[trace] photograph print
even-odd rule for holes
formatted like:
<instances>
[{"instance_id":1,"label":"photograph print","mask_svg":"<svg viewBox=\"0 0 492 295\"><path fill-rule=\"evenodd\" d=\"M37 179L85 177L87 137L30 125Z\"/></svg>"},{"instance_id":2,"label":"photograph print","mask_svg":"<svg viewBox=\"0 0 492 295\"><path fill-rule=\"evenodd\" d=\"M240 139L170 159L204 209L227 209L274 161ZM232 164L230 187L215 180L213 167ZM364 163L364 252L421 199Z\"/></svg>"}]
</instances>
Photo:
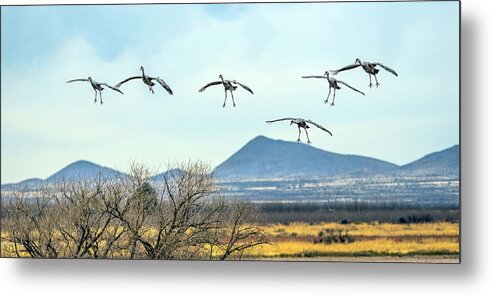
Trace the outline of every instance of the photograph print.
<instances>
[{"instance_id":1,"label":"photograph print","mask_svg":"<svg viewBox=\"0 0 492 295\"><path fill-rule=\"evenodd\" d=\"M434 263L460 263L460 1L409 1L393 2L213 3L89 5L1 5L1 167L0 258L183 260L211 260Z\"/></svg>"}]
</instances>

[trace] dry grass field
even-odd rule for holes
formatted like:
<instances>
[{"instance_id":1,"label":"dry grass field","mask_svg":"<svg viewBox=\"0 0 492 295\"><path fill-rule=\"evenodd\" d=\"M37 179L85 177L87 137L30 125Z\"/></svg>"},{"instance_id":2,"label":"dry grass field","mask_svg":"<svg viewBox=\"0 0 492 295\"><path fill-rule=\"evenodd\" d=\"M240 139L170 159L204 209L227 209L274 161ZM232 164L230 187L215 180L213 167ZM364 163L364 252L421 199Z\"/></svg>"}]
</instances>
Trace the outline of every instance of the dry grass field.
<instances>
[{"instance_id":1,"label":"dry grass field","mask_svg":"<svg viewBox=\"0 0 492 295\"><path fill-rule=\"evenodd\" d=\"M256 260L305 261L333 261L356 262L414 262L437 263L457 263L459 255L459 224L443 222L414 224L395 224L374 222L351 224L327 223L310 224L306 223L274 224L260 226L271 238L270 244L262 245L249 249L241 254L241 259ZM2 241L1 253L3 257L15 257L13 250L15 245ZM4 238L8 233L2 232Z\"/></svg>"},{"instance_id":2,"label":"dry grass field","mask_svg":"<svg viewBox=\"0 0 492 295\"><path fill-rule=\"evenodd\" d=\"M428 261L435 257L436 262L456 262L459 254L459 225L455 223L440 222L436 223L408 224L375 223L346 224L330 223L309 224L305 223L294 223L286 225L274 224L264 226L265 231L271 235L272 239L271 244L257 247L248 251L244 255L258 258L296 260L334 260L351 261L351 257L358 257L355 261L388 261L388 257L392 261Z\"/></svg>"}]
</instances>

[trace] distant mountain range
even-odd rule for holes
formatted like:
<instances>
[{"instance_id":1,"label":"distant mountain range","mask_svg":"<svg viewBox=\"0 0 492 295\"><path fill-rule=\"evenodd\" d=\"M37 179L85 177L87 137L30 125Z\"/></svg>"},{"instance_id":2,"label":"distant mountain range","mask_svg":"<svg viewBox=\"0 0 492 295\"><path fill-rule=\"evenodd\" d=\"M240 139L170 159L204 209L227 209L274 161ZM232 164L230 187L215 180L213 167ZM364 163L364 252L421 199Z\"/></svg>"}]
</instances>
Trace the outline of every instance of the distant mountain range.
<instances>
[{"instance_id":1,"label":"distant mountain range","mask_svg":"<svg viewBox=\"0 0 492 295\"><path fill-rule=\"evenodd\" d=\"M45 182L43 181L45 180L38 178L31 178L18 182L19 183L14 183L2 184L1 186L1 190L4 191L13 191L19 189L19 188L27 190L34 189L38 187Z\"/></svg>"},{"instance_id":2,"label":"distant mountain range","mask_svg":"<svg viewBox=\"0 0 492 295\"><path fill-rule=\"evenodd\" d=\"M220 179L233 179L292 178L325 177L339 175L347 175L365 177L382 174L399 175L420 175L424 176L434 175L459 176L459 146L455 145L445 150L429 154L415 161L403 166L368 157L353 155L346 155L329 152L304 144L275 140L262 136L258 136L249 142L225 161L216 167L215 174ZM25 180L18 183L3 184L0 190L7 191L21 188L26 189L33 188L44 183L51 183L66 180L71 181L79 179L88 179L99 175L108 179L124 175L125 173L87 161L81 160L67 166L45 179L35 178ZM158 180L164 172L152 177L151 180Z\"/></svg>"},{"instance_id":3,"label":"distant mountain range","mask_svg":"<svg viewBox=\"0 0 492 295\"><path fill-rule=\"evenodd\" d=\"M400 170L404 172L422 175L459 175L459 159L460 149L459 145L455 145L447 149L429 154L417 160L406 165L402 166Z\"/></svg>"},{"instance_id":4,"label":"distant mountain range","mask_svg":"<svg viewBox=\"0 0 492 295\"><path fill-rule=\"evenodd\" d=\"M111 179L125 174L111 168L106 167L84 160L80 160L68 165L45 179L35 178L28 179L17 183L1 184L1 190L9 191L19 189L27 189L35 188L42 184L54 183L64 181L73 181L90 179L99 176L105 179Z\"/></svg>"},{"instance_id":5,"label":"distant mountain range","mask_svg":"<svg viewBox=\"0 0 492 295\"><path fill-rule=\"evenodd\" d=\"M180 175L180 173L184 172L183 170L175 168L176 169L171 169L167 171L160 173L151 177L150 178L151 181L162 181L165 176L169 176L171 177Z\"/></svg>"},{"instance_id":6,"label":"distant mountain range","mask_svg":"<svg viewBox=\"0 0 492 295\"><path fill-rule=\"evenodd\" d=\"M80 179L86 179L94 177L98 175L104 178L109 179L124 175L124 173L118 171L111 168L101 166L97 164L84 160L80 160L68 165L52 175L45 179L45 181L50 182L68 181L72 181Z\"/></svg>"},{"instance_id":7,"label":"distant mountain range","mask_svg":"<svg viewBox=\"0 0 492 295\"><path fill-rule=\"evenodd\" d=\"M427 155L422 158L403 166L372 158L362 156L338 154L326 151L304 144L275 140L262 136L257 136L216 168L215 173L219 178L269 178L333 176L347 175L365 177L378 174L405 175L459 175L459 146L457 145L445 150Z\"/></svg>"},{"instance_id":8,"label":"distant mountain range","mask_svg":"<svg viewBox=\"0 0 492 295\"><path fill-rule=\"evenodd\" d=\"M299 177L330 176L344 174L361 171L374 172L382 172L397 169L397 165L387 162L367 157L352 155L346 155L338 154L326 151L304 144L279 140L273 140L263 136L258 136L252 140L216 168L215 173L220 178L237 178L241 177L256 178Z\"/></svg>"}]
</instances>

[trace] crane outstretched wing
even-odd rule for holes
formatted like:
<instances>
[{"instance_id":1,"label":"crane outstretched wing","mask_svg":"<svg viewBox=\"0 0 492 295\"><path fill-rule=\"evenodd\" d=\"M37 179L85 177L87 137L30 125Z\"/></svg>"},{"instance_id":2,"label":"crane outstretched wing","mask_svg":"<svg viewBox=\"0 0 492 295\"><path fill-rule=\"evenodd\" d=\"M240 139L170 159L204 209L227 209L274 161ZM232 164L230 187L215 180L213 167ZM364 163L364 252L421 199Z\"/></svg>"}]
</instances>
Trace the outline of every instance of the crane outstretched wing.
<instances>
[{"instance_id":1,"label":"crane outstretched wing","mask_svg":"<svg viewBox=\"0 0 492 295\"><path fill-rule=\"evenodd\" d=\"M140 79L143 77L141 76L134 76L129 78L128 78L122 81L115 85L116 88L119 88L122 84L134 79Z\"/></svg>"},{"instance_id":2,"label":"crane outstretched wing","mask_svg":"<svg viewBox=\"0 0 492 295\"><path fill-rule=\"evenodd\" d=\"M283 118L279 119L266 121L266 123L271 123L280 121L284 121L288 120L290 121L295 120L299 120L299 118Z\"/></svg>"},{"instance_id":3,"label":"crane outstretched wing","mask_svg":"<svg viewBox=\"0 0 492 295\"><path fill-rule=\"evenodd\" d=\"M254 94L252 90L247 86L235 80L230 81L235 84L239 85L243 88L248 91L252 94Z\"/></svg>"},{"instance_id":4,"label":"crane outstretched wing","mask_svg":"<svg viewBox=\"0 0 492 295\"><path fill-rule=\"evenodd\" d=\"M106 83L100 83L100 85L103 85L109 88L122 94L125 94L117 88L110 85Z\"/></svg>"},{"instance_id":5,"label":"crane outstretched wing","mask_svg":"<svg viewBox=\"0 0 492 295\"><path fill-rule=\"evenodd\" d=\"M214 81L216 82L212 82L207 84L200 89L199 88L199 92L203 92L204 90L210 86L222 84L222 81Z\"/></svg>"},{"instance_id":6,"label":"crane outstretched wing","mask_svg":"<svg viewBox=\"0 0 492 295\"><path fill-rule=\"evenodd\" d=\"M324 75L322 76L316 75L311 75L309 76L302 76L302 78L320 78L325 79L328 78Z\"/></svg>"},{"instance_id":7,"label":"crane outstretched wing","mask_svg":"<svg viewBox=\"0 0 492 295\"><path fill-rule=\"evenodd\" d=\"M158 77L156 78L152 78L150 79L155 80L171 95L173 95L173 91L171 89L165 82L165 81Z\"/></svg>"},{"instance_id":8,"label":"crane outstretched wing","mask_svg":"<svg viewBox=\"0 0 492 295\"><path fill-rule=\"evenodd\" d=\"M327 132L328 133L332 136L332 134L329 130L318 124L310 120L305 120L306 123L309 123L317 127L322 130Z\"/></svg>"},{"instance_id":9,"label":"crane outstretched wing","mask_svg":"<svg viewBox=\"0 0 492 295\"><path fill-rule=\"evenodd\" d=\"M79 81L83 82L87 82L90 80L86 79L74 79L72 80L66 81L66 83L76 82Z\"/></svg>"},{"instance_id":10,"label":"crane outstretched wing","mask_svg":"<svg viewBox=\"0 0 492 295\"><path fill-rule=\"evenodd\" d=\"M376 65L383 67L382 68L396 76L398 76L398 74L392 69L380 63L376 63Z\"/></svg>"},{"instance_id":11,"label":"crane outstretched wing","mask_svg":"<svg viewBox=\"0 0 492 295\"><path fill-rule=\"evenodd\" d=\"M338 74L339 72L353 69L358 67L362 65L359 64L357 63L353 63L355 64L348 65L339 69L331 71L334 75Z\"/></svg>"},{"instance_id":12,"label":"crane outstretched wing","mask_svg":"<svg viewBox=\"0 0 492 295\"><path fill-rule=\"evenodd\" d=\"M365 95L363 92L358 90L344 82L339 80L336 80L337 82L342 84L353 90L362 94L363 95Z\"/></svg>"}]
</instances>

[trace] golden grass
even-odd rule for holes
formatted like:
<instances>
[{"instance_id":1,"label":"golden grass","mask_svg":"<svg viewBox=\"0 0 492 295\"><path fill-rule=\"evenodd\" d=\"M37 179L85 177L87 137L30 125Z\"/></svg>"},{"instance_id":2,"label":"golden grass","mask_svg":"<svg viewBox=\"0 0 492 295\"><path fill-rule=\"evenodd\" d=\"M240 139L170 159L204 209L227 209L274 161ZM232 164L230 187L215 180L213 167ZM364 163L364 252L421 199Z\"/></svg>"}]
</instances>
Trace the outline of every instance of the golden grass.
<instances>
[{"instance_id":1,"label":"golden grass","mask_svg":"<svg viewBox=\"0 0 492 295\"><path fill-rule=\"evenodd\" d=\"M444 241L431 238L427 238L419 240L400 242L393 239L381 238L381 239L358 241L346 244L336 243L329 244L319 243L315 244L310 242L296 241L285 241L270 245L264 245L251 250L244 255L256 257L308 256L338 256L342 255L353 256L395 255L422 255L459 254L459 245L457 241L450 240Z\"/></svg>"},{"instance_id":2,"label":"golden grass","mask_svg":"<svg viewBox=\"0 0 492 295\"><path fill-rule=\"evenodd\" d=\"M261 227L272 237L272 244L259 246L242 253L244 257L256 258L267 257L305 257L328 256L401 256L424 255L454 255L459 254L459 224L442 222L418 224L390 224L389 223L367 223L343 225L335 223L321 223L312 225L305 223L293 223L288 225L278 224L269 224ZM344 231L348 230L349 235L355 240L351 243L313 243L319 232L323 231L325 235L331 229L336 232L340 229ZM1 249L1 257L15 257L14 245L2 238ZM156 234L151 228L145 234ZM5 238L8 233L2 231L2 237Z\"/></svg>"},{"instance_id":3,"label":"golden grass","mask_svg":"<svg viewBox=\"0 0 492 295\"><path fill-rule=\"evenodd\" d=\"M305 223L292 223L288 225L278 224L271 224L263 227L267 233L273 236L290 236L294 235L301 236L316 236L320 232L329 229L337 230L342 229L343 231L348 230L350 235L358 237L369 236L389 237L408 236L459 236L459 226L455 223L440 222L434 223L410 224L394 224L373 222L375 223L366 223L342 225L337 223L321 223L312 225Z\"/></svg>"},{"instance_id":4,"label":"golden grass","mask_svg":"<svg viewBox=\"0 0 492 295\"><path fill-rule=\"evenodd\" d=\"M244 255L256 257L313 256L366 256L389 255L428 255L459 254L459 224L446 222L413 224L395 224L372 222L374 223L366 223L342 225L337 223L321 223L312 225L305 223L294 223L286 225L280 224L272 224L264 226L264 230L272 236L273 245L264 245L251 250ZM331 229L336 233L340 230L347 231L355 241L351 243L313 243L321 231L325 237Z\"/></svg>"},{"instance_id":5,"label":"golden grass","mask_svg":"<svg viewBox=\"0 0 492 295\"><path fill-rule=\"evenodd\" d=\"M0 257L17 257L15 249L16 245L11 242L3 240L9 237L7 232L1 232L1 236L2 238L0 248ZM19 257L30 257L27 253L23 253L19 255L21 256ZM18 249L23 249L23 247L19 245L17 245Z\"/></svg>"}]
</instances>

